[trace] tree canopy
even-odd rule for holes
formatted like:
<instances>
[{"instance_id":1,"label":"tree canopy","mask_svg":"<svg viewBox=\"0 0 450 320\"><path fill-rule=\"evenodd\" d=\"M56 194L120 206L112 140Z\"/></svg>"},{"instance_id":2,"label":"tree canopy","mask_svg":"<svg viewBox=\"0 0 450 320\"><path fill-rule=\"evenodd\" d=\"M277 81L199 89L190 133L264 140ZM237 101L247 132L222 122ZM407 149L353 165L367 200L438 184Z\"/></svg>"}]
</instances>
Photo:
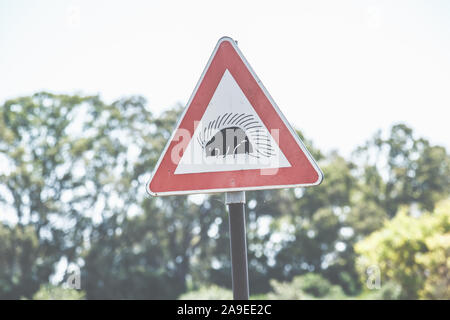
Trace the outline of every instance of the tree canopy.
<instances>
[{"instance_id":1,"label":"tree canopy","mask_svg":"<svg viewBox=\"0 0 450 320\"><path fill-rule=\"evenodd\" d=\"M182 110L178 105L157 115L150 110L145 99L138 96L125 97L112 103L106 103L98 96L63 95L41 92L33 95L5 101L0 110L0 288L0 297L9 299L65 296L57 287L66 281L74 269L80 272L82 293L68 296L81 298L150 299L176 298L206 287L219 294L231 286L227 211L222 194L153 198L146 195L145 184ZM364 291L362 256L379 265L385 277L400 285L404 297L439 298L448 287L448 281L442 288L442 280L448 272L448 205L435 206L450 195L450 157L445 149L415 135L413 129L404 124L396 124L387 132L378 132L347 159L336 152L325 153L315 147L312 141L298 132L324 171L325 179L319 187L247 192L247 219L250 286L252 294L276 293L279 288L292 285L303 296L320 298L329 294L354 296ZM436 234L428 224L444 231ZM391 270L392 263L404 267ZM424 216L412 221L414 214Z\"/></svg>"}]
</instances>

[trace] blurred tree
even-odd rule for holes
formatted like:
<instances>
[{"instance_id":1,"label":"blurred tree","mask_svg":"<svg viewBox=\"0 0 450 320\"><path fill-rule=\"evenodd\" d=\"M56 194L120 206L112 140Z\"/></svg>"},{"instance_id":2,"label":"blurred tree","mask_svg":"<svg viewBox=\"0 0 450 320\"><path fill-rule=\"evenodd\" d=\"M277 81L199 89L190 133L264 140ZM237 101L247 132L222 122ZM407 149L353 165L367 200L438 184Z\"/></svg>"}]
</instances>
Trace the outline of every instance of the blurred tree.
<instances>
[{"instance_id":1,"label":"blurred tree","mask_svg":"<svg viewBox=\"0 0 450 320\"><path fill-rule=\"evenodd\" d=\"M276 263L274 267L273 278L281 280L290 280L295 276L310 272L315 272L323 275L333 283L342 286L349 293L355 294L359 288L354 265L354 257L352 245L352 236L342 232L349 228L347 218L350 210L351 198L356 182L351 173L354 164L348 162L336 153L332 153L320 162L325 178L321 185L312 189L300 189L289 191L291 199L284 204L290 209L285 211L286 216L276 222L279 234L283 234L283 240L275 257Z\"/></svg>"},{"instance_id":2,"label":"blurred tree","mask_svg":"<svg viewBox=\"0 0 450 320\"><path fill-rule=\"evenodd\" d=\"M348 214L347 221L348 226L352 228L351 234L355 240L360 240L366 236L377 230L381 228L387 219L389 218L385 210L384 210L373 201L359 201L353 200L352 203L353 203ZM357 190L355 193L359 193Z\"/></svg>"},{"instance_id":3,"label":"blurred tree","mask_svg":"<svg viewBox=\"0 0 450 320\"><path fill-rule=\"evenodd\" d=\"M110 104L103 103L97 96L87 97L58 95L42 92L32 96L5 101L0 112L0 208L5 214L0 225L0 238L5 239L0 246L0 297L15 298L31 298L39 288L48 288L49 276L64 267L60 261L67 261L67 269L74 264L81 268L81 283L87 298L175 298L184 292L213 284L231 288L228 225L228 217L222 194L152 198L147 196L144 186L181 112L181 107L169 109L156 117L148 110L146 100L140 97L126 97ZM247 192L247 228L251 294L267 292L271 289L270 278L282 283L313 271L334 285L338 284L349 294L355 294L360 287L355 266L354 243L382 227L384 222L393 215L401 204L418 204L420 208L433 209L435 202L449 194L449 157L444 148L430 145L426 140L413 138L412 130L402 124L393 127L389 138L383 140L380 133L357 151L353 163L333 152L325 156L298 132L325 172L325 180L319 187ZM434 254L417 256L418 262L433 274L420 296L440 296L442 291L437 285L446 269L442 265L442 255L447 251L445 238L430 238L426 244ZM25 251L15 243L23 243Z\"/></svg>"},{"instance_id":4,"label":"blurred tree","mask_svg":"<svg viewBox=\"0 0 450 320\"><path fill-rule=\"evenodd\" d=\"M437 228L436 233L425 240L425 244L428 250L425 252L417 254L417 262L422 265L425 271L425 275L426 279L423 287L419 292L419 297L426 299L441 299L450 300L450 200L439 203L435 210L434 224ZM444 234L440 233L441 230Z\"/></svg>"},{"instance_id":5,"label":"blurred tree","mask_svg":"<svg viewBox=\"0 0 450 320\"><path fill-rule=\"evenodd\" d=\"M52 254L46 246L40 246L36 232L32 226L19 226L11 227L0 224L0 299L18 299L25 297L31 298L34 292L37 291L43 279L47 279L53 271L53 266L47 262L48 256Z\"/></svg>"},{"instance_id":6,"label":"blurred tree","mask_svg":"<svg viewBox=\"0 0 450 320\"><path fill-rule=\"evenodd\" d=\"M154 198L148 197L143 187L162 150L164 143L170 136L180 113L181 108L168 110L158 118L136 119L125 116L130 109L129 101L124 100L112 105L107 117L107 123L115 122L115 129L121 132L119 136L125 137L123 141L115 142L114 150L126 150L131 146L138 146L139 155L129 160L106 192L112 193L122 201L114 208L105 206L102 210L103 216L100 224L93 229L90 238L90 247L84 254L85 265L83 269L86 280L88 298L108 298L123 299L136 298L154 299L175 298L187 290L188 280L192 275L194 266L205 268L201 272L207 274L209 266L215 257L209 254L218 236L217 229L226 213L222 201L215 201L215 197L203 197L201 204L196 204L185 196ZM133 107L144 108L144 101L134 103ZM139 138L143 143L135 143ZM113 134L107 133L107 138Z\"/></svg>"},{"instance_id":7,"label":"blurred tree","mask_svg":"<svg viewBox=\"0 0 450 320\"><path fill-rule=\"evenodd\" d=\"M389 137L383 139L381 130L363 146L358 148L354 153L358 166L357 174L360 182L359 186L362 191L361 201L373 202L385 210L390 217L394 216L401 204L417 204L422 208L432 211L436 202L450 195L450 157L443 147L430 145L428 141L422 138L415 138L412 129L402 123L392 126Z\"/></svg>"},{"instance_id":8,"label":"blurred tree","mask_svg":"<svg viewBox=\"0 0 450 320\"><path fill-rule=\"evenodd\" d=\"M125 98L109 105L104 103L97 97L87 97L56 95L43 92L32 96L6 101L1 110L0 123L0 158L4 165L0 170L0 204L12 219L11 223L19 228L27 226L33 229L38 241L37 263L46 267L47 272L33 278L37 285L21 288L23 296L30 299L41 283L47 283L55 265L64 258L68 266L74 263L84 267L85 262L82 258L83 249L95 246L97 239L108 237L115 233L120 233L120 223L128 214L139 211L139 199L144 199L145 191L138 186L144 184L143 177L154 164L166 137L154 134L159 124L147 109L145 100L139 97ZM106 251L114 248L114 241L104 243ZM17 270L35 267L31 264L18 266ZM24 259L15 262L27 264L34 261ZM97 271L106 270L105 265L101 265ZM84 268L82 277L87 278Z\"/></svg>"},{"instance_id":9,"label":"blurred tree","mask_svg":"<svg viewBox=\"0 0 450 320\"><path fill-rule=\"evenodd\" d=\"M90 218L85 215L87 209L93 206L96 200L95 182L97 182L90 159L92 155L91 147L93 139L85 132L80 136L81 131L76 125L81 125L82 113L85 105L97 105L100 101L95 97L86 97L55 95L43 92L30 96L6 101L0 110L0 158L2 165L0 169L0 205L6 217L10 217L10 223L15 226L11 232L18 235L19 230L28 237L35 237L34 245L28 248L29 258L19 259L0 257L0 261L14 261L13 268L19 270L28 270L36 268L46 270L36 274L22 275L26 278L32 277L33 283L23 284L15 278L10 285L19 287L8 289L12 291L20 290L23 297L30 298L39 287L39 283L47 282L55 263L65 256L69 262L75 261L79 247L83 240L83 231L90 225ZM1 268L0 273L4 277L8 269Z\"/></svg>"},{"instance_id":10,"label":"blurred tree","mask_svg":"<svg viewBox=\"0 0 450 320\"><path fill-rule=\"evenodd\" d=\"M369 266L376 266L380 269L382 281L393 281L401 286L401 298L412 299L420 298L450 299L450 285L448 277L450 256L448 239L450 234L450 201L439 203L433 214L427 213L417 218L409 216L404 208L390 221L386 222L383 228L375 232L365 239L356 244L356 250L360 256L358 258L358 269L362 278L366 279L366 271Z\"/></svg>"}]
</instances>

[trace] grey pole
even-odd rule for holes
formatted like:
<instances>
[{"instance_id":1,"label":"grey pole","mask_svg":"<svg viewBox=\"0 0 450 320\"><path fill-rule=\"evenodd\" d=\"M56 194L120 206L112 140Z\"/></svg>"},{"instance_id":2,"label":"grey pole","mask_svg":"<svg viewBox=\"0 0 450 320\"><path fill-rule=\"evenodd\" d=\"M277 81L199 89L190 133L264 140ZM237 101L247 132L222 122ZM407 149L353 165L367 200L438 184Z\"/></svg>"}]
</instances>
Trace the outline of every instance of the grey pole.
<instances>
[{"instance_id":1,"label":"grey pole","mask_svg":"<svg viewBox=\"0 0 450 320\"><path fill-rule=\"evenodd\" d=\"M228 206L229 210L230 247L231 251L232 279L233 297L236 300L249 300L248 270L247 255L245 219L245 191L241 192L227 192L225 195L225 202Z\"/></svg>"}]
</instances>

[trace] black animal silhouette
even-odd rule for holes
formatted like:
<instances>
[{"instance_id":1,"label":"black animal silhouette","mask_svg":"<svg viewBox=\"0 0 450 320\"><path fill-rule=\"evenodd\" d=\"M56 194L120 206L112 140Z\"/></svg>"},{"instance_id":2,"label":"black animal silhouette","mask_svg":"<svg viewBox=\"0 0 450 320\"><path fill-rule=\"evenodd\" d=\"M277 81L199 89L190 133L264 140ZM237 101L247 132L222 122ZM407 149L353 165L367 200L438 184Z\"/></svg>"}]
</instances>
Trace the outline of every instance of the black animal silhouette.
<instances>
[{"instance_id":1,"label":"black animal silhouette","mask_svg":"<svg viewBox=\"0 0 450 320\"><path fill-rule=\"evenodd\" d=\"M217 132L206 144L205 151L207 156L221 156L241 154L248 154L253 152L253 148L248 138L243 129L236 127L227 127L229 128L224 128Z\"/></svg>"},{"instance_id":2,"label":"black animal silhouette","mask_svg":"<svg viewBox=\"0 0 450 320\"><path fill-rule=\"evenodd\" d=\"M271 140L258 120L252 114L238 113L226 113L211 121L205 125L197 137L197 141L204 150L206 157L221 156L244 154L257 158L264 157L270 157L276 154L272 144Z\"/></svg>"}]
</instances>

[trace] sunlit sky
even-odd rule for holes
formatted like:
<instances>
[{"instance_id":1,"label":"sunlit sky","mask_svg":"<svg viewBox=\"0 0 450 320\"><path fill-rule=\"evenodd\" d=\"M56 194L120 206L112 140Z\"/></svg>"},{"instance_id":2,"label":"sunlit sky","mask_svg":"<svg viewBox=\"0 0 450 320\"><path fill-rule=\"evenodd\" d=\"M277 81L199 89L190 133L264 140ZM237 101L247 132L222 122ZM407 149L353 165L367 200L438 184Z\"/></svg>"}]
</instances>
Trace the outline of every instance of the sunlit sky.
<instances>
[{"instance_id":1,"label":"sunlit sky","mask_svg":"<svg viewBox=\"0 0 450 320\"><path fill-rule=\"evenodd\" d=\"M0 0L0 101L42 90L64 93L100 94L108 103L125 95L140 94L147 98L151 109L158 113L178 103L186 103L218 39L226 34L237 40L240 48L286 117L320 148L327 151L335 149L347 154L379 129L388 129L393 123L404 122L415 128L417 134L450 148L450 1L246 1L46 1Z\"/></svg>"}]
</instances>

